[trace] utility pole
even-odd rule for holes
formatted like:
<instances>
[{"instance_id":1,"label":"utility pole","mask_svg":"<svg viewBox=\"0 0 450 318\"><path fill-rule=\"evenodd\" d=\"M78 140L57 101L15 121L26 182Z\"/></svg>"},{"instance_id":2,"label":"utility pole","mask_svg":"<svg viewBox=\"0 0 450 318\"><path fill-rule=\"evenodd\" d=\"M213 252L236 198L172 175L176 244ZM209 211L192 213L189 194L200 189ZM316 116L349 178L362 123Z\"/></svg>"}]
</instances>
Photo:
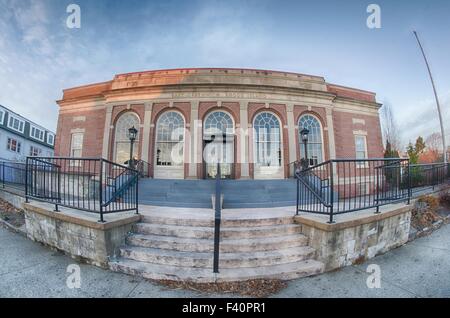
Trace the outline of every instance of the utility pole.
<instances>
[{"instance_id":1,"label":"utility pole","mask_svg":"<svg viewBox=\"0 0 450 318\"><path fill-rule=\"evenodd\" d=\"M442 116L441 109L434 81L429 64L422 46L416 31L413 31L421 51L427 67L428 72L430 77L435 98L439 117L440 122L440 126L442 138L443 148L444 158L444 162L446 165L448 161L447 156L447 151L445 135Z\"/></svg>"}]
</instances>

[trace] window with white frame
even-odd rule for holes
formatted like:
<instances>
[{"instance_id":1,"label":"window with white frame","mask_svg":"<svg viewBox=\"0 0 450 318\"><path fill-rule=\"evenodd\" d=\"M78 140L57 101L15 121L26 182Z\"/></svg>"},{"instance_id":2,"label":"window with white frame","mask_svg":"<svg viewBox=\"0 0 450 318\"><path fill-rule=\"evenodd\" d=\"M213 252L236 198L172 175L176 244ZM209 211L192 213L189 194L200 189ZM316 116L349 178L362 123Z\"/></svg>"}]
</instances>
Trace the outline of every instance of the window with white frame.
<instances>
[{"instance_id":1,"label":"window with white frame","mask_svg":"<svg viewBox=\"0 0 450 318\"><path fill-rule=\"evenodd\" d=\"M115 162L122 164L125 164L130 158L130 140L128 134L130 128L135 127L139 132L140 122L139 117L135 113L130 111L125 113L120 116L116 123L115 128L115 151L114 149L115 157ZM138 131L133 149L133 158L138 158L139 133Z\"/></svg>"},{"instance_id":2,"label":"window with white frame","mask_svg":"<svg viewBox=\"0 0 450 318\"><path fill-rule=\"evenodd\" d=\"M165 113L158 119L156 133L156 166L180 166L183 164L184 148L184 129L185 125L183 117L177 112L169 111Z\"/></svg>"},{"instance_id":3,"label":"window with white frame","mask_svg":"<svg viewBox=\"0 0 450 318\"><path fill-rule=\"evenodd\" d=\"M300 135L301 129L307 129L309 130L307 147L308 153L309 166L314 166L318 164L323 162L323 154L322 133L322 129L319 120L315 117L309 114L301 116L299 120L299 137L300 147L301 159L305 159L305 146Z\"/></svg>"},{"instance_id":4,"label":"window with white frame","mask_svg":"<svg viewBox=\"0 0 450 318\"><path fill-rule=\"evenodd\" d=\"M31 126L30 136L35 139L42 141L44 141L44 130L38 128L34 126Z\"/></svg>"},{"instance_id":5,"label":"window with white frame","mask_svg":"<svg viewBox=\"0 0 450 318\"><path fill-rule=\"evenodd\" d=\"M70 156L78 158L82 156L83 143L84 133L74 133L72 134L71 143Z\"/></svg>"},{"instance_id":6,"label":"window with white frame","mask_svg":"<svg viewBox=\"0 0 450 318\"><path fill-rule=\"evenodd\" d=\"M280 122L274 114L267 112L262 112L255 117L253 126L255 131L254 146L255 163L259 166L281 166L281 137Z\"/></svg>"},{"instance_id":7,"label":"window with white frame","mask_svg":"<svg viewBox=\"0 0 450 318\"><path fill-rule=\"evenodd\" d=\"M358 159L367 159L367 151L366 136L362 135L355 135L355 158ZM357 165L359 166L364 166L365 164L366 163L362 162Z\"/></svg>"},{"instance_id":8,"label":"window with white frame","mask_svg":"<svg viewBox=\"0 0 450 318\"><path fill-rule=\"evenodd\" d=\"M8 137L7 144L7 149L13 152L20 153L21 151L21 142L13 138Z\"/></svg>"},{"instance_id":9,"label":"window with white frame","mask_svg":"<svg viewBox=\"0 0 450 318\"><path fill-rule=\"evenodd\" d=\"M51 145L54 145L54 135L50 133L48 133L47 136L47 143Z\"/></svg>"},{"instance_id":10,"label":"window with white frame","mask_svg":"<svg viewBox=\"0 0 450 318\"><path fill-rule=\"evenodd\" d=\"M3 124L4 120L4 116L5 114L4 110L0 109L0 124Z\"/></svg>"},{"instance_id":11,"label":"window with white frame","mask_svg":"<svg viewBox=\"0 0 450 318\"><path fill-rule=\"evenodd\" d=\"M30 149L29 156L40 156L42 152L42 149L39 148L34 146L30 146Z\"/></svg>"},{"instance_id":12,"label":"window with white frame","mask_svg":"<svg viewBox=\"0 0 450 318\"><path fill-rule=\"evenodd\" d=\"M8 127L12 129L20 132L23 133L24 131L25 122L14 116L10 114L9 115Z\"/></svg>"}]
</instances>

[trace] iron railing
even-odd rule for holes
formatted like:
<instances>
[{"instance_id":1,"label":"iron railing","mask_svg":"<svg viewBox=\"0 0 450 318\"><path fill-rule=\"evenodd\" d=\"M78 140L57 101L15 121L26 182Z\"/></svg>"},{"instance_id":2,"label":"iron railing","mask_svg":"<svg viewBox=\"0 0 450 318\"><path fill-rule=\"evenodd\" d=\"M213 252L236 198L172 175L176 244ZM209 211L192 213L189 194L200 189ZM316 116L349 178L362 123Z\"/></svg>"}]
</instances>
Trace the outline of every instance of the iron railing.
<instances>
[{"instance_id":1,"label":"iron railing","mask_svg":"<svg viewBox=\"0 0 450 318\"><path fill-rule=\"evenodd\" d=\"M410 202L412 195L413 189L419 190L444 183L450 180L450 167L442 163L419 165L410 165L409 159L395 158L387 159L340 159L330 160L309 168L302 170L298 163L294 166L297 183L297 212L307 212L329 215L329 223L333 223L335 215L367 209L374 208L378 214L380 206L405 201Z\"/></svg>"},{"instance_id":2,"label":"iron railing","mask_svg":"<svg viewBox=\"0 0 450 318\"><path fill-rule=\"evenodd\" d=\"M151 177L151 164L143 160L137 160L136 165L135 163L135 168L138 172L140 177L145 178Z\"/></svg>"},{"instance_id":3,"label":"iron railing","mask_svg":"<svg viewBox=\"0 0 450 318\"><path fill-rule=\"evenodd\" d=\"M18 189L23 191L25 188L25 181L26 167L25 163L19 162L6 161L2 161L0 164L0 180L4 189L6 186Z\"/></svg>"},{"instance_id":4,"label":"iron railing","mask_svg":"<svg viewBox=\"0 0 450 318\"><path fill-rule=\"evenodd\" d=\"M445 182L446 180L450 179L450 165L443 163L435 163L431 164L411 164L410 168L411 170L411 186L414 192L425 187L432 187L434 190L434 187Z\"/></svg>"},{"instance_id":5,"label":"iron railing","mask_svg":"<svg viewBox=\"0 0 450 318\"><path fill-rule=\"evenodd\" d=\"M27 203L30 198L40 201L51 203L55 205L55 211L59 211L58 207L62 206L90 212L94 212L100 215L100 222L104 222L104 214L128 211L134 211L138 214L138 171L101 158L78 158L56 157L28 157L26 161L25 188L25 195Z\"/></svg>"},{"instance_id":6,"label":"iron railing","mask_svg":"<svg viewBox=\"0 0 450 318\"><path fill-rule=\"evenodd\" d=\"M333 223L335 215L372 208L379 212L379 207L386 204L407 200L411 197L409 182L409 159L336 159L327 161L315 166L296 172L297 184L297 212L309 212L329 215L329 222Z\"/></svg>"},{"instance_id":7,"label":"iron railing","mask_svg":"<svg viewBox=\"0 0 450 318\"><path fill-rule=\"evenodd\" d=\"M214 229L214 244L213 267L213 272L218 274L219 270L219 261L220 239L221 213L222 194L221 191L221 166L219 162L217 165L217 171L215 181L215 206Z\"/></svg>"}]
</instances>

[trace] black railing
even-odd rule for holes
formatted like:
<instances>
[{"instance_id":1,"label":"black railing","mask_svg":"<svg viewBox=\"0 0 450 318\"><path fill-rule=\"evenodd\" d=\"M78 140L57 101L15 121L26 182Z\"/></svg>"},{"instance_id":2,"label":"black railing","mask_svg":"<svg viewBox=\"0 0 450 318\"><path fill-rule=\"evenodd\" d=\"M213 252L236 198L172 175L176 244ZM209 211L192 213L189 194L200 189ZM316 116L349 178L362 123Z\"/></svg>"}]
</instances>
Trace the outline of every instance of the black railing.
<instances>
[{"instance_id":1,"label":"black railing","mask_svg":"<svg viewBox=\"0 0 450 318\"><path fill-rule=\"evenodd\" d=\"M386 204L409 200L411 195L409 181L409 159L338 159L327 161L318 165L296 172L297 182L297 211L317 213L329 215L329 222L333 223L335 215L372 208L379 212L379 207Z\"/></svg>"},{"instance_id":2,"label":"black railing","mask_svg":"<svg viewBox=\"0 0 450 318\"><path fill-rule=\"evenodd\" d=\"M2 161L0 164L0 178L3 189L6 186L18 189L23 191L25 188L25 183L26 167L25 163L17 162L6 161Z\"/></svg>"},{"instance_id":3,"label":"black railing","mask_svg":"<svg viewBox=\"0 0 450 318\"><path fill-rule=\"evenodd\" d=\"M100 221L104 223L104 214L128 211L138 211L138 171L101 158L77 158L55 157L28 157L26 161L25 188L25 196L28 203L29 198L55 204L55 212L61 206L100 214Z\"/></svg>"},{"instance_id":4,"label":"black railing","mask_svg":"<svg viewBox=\"0 0 450 318\"><path fill-rule=\"evenodd\" d=\"M215 180L215 206L214 229L214 244L213 267L213 272L218 274L219 270L219 261L220 239L221 213L222 194L221 191L221 166L219 162L217 165L217 171Z\"/></svg>"},{"instance_id":5,"label":"black railing","mask_svg":"<svg viewBox=\"0 0 450 318\"><path fill-rule=\"evenodd\" d=\"M329 223L333 223L335 215L372 208L376 208L376 213L379 213L379 208L384 205L404 201L410 202L413 190L420 190L426 187L434 187L450 180L450 167L442 163L431 164L409 165L409 159L393 158L391 159L340 159L330 160L310 168L302 169L299 164L295 165L295 175L297 179L297 212L308 212L329 215Z\"/></svg>"},{"instance_id":6,"label":"black railing","mask_svg":"<svg viewBox=\"0 0 450 318\"><path fill-rule=\"evenodd\" d=\"M150 175L151 169L151 164L143 160L137 160L135 164L135 168L138 172L140 177L145 178L151 177L151 173Z\"/></svg>"},{"instance_id":7,"label":"black railing","mask_svg":"<svg viewBox=\"0 0 450 318\"><path fill-rule=\"evenodd\" d=\"M443 183L450 178L450 165L446 165L445 163L435 163L431 164L411 164L410 168L411 170L411 186L414 192L424 187L434 187L438 185Z\"/></svg>"}]
</instances>

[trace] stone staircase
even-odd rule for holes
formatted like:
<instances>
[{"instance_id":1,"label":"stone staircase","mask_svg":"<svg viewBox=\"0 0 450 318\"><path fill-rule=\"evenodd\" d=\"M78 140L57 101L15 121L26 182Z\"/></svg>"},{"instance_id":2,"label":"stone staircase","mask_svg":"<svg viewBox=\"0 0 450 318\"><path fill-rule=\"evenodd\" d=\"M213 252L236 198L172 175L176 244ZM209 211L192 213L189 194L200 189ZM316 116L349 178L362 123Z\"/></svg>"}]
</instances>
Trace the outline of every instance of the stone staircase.
<instances>
[{"instance_id":1,"label":"stone staircase","mask_svg":"<svg viewBox=\"0 0 450 318\"><path fill-rule=\"evenodd\" d=\"M192 218L172 216L158 216L144 215L141 222L135 225L132 233L127 237L126 244L120 250L120 256L110 262L110 269L155 280L179 280L201 282L230 281L245 280L262 278L291 279L317 274L323 271L323 263L314 260L315 250L308 246L308 238L300 233L300 226L293 223L293 217L237 218L226 218L222 220L221 229L220 260L220 274L213 274L213 250L214 222L212 217L204 217Z\"/></svg>"}]
</instances>

